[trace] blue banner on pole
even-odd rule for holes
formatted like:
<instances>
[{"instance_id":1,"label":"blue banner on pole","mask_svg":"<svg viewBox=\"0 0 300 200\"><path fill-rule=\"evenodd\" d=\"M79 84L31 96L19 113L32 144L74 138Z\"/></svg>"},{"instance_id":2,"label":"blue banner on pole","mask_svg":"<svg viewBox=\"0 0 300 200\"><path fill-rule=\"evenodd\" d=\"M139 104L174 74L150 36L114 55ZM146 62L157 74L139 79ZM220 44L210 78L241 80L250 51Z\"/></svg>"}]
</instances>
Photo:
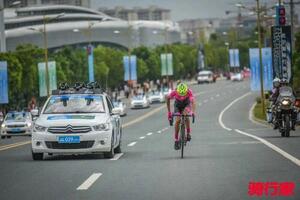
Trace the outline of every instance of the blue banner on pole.
<instances>
[{"instance_id":1,"label":"blue banner on pole","mask_svg":"<svg viewBox=\"0 0 300 200\"><path fill-rule=\"evenodd\" d=\"M250 66L251 70L251 90L254 91L259 91L260 89L260 76L259 59L259 52L257 48L253 48L249 49Z\"/></svg>"},{"instance_id":2,"label":"blue banner on pole","mask_svg":"<svg viewBox=\"0 0 300 200\"><path fill-rule=\"evenodd\" d=\"M7 62L5 61L0 61L0 104L7 104L8 102L8 79L7 66Z\"/></svg>"},{"instance_id":3,"label":"blue banner on pole","mask_svg":"<svg viewBox=\"0 0 300 200\"><path fill-rule=\"evenodd\" d=\"M131 56L130 55L130 60L128 56L124 56L123 58L124 72L124 79L125 81L132 80L137 80L137 59L135 55Z\"/></svg>"},{"instance_id":4,"label":"blue banner on pole","mask_svg":"<svg viewBox=\"0 0 300 200\"><path fill-rule=\"evenodd\" d=\"M262 48L262 54L263 74L264 86L264 90L272 90L273 84L272 85L273 77L272 57L272 52L271 48ZM259 53L259 49L257 48L251 48L253 49L249 49L249 53L251 72L251 90L254 91L260 91L260 70Z\"/></svg>"},{"instance_id":5,"label":"blue banner on pole","mask_svg":"<svg viewBox=\"0 0 300 200\"><path fill-rule=\"evenodd\" d=\"M272 57L272 49L270 48L262 48L262 63L264 67L264 89L267 90L272 90L273 86L273 74Z\"/></svg>"},{"instance_id":6,"label":"blue banner on pole","mask_svg":"<svg viewBox=\"0 0 300 200\"><path fill-rule=\"evenodd\" d=\"M89 75L89 82L94 82L94 58L93 47L92 45L88 45L87 50L88 55L88 59Z\"/></svg>"},{"instance_id":7,"label":"blue banner on pole","mask_svg":"<svg viewBox=\"0 0 300 200\"><path fill-rule=\"evenodd\" d=\"M134 55L130 57L130 63L131 71L130 69L131 73L131 80L137 80L137 59L135 55Z\"/></svg>"},{"instance_id":8,"label":"blue banner on pole","mask_svg":"<svg viewBox=\"0 0 300 200\"><path fill-rule=\"evenodd\" d=\"M129 80L129 57L128 56L124 56L123 58L124 72L124 80L127 81Z\"/></svg>"},{"instance_id":9,"label":"blue banner on pole","mask_svg":"<svg viewBox=\"0 0 300 200\"><path fill-rule=\"evenodd\" d=\"M230 65L230 67L240 67L239 54L239 50L237 49L229 49Z\"/></svg>"}]
</instances>

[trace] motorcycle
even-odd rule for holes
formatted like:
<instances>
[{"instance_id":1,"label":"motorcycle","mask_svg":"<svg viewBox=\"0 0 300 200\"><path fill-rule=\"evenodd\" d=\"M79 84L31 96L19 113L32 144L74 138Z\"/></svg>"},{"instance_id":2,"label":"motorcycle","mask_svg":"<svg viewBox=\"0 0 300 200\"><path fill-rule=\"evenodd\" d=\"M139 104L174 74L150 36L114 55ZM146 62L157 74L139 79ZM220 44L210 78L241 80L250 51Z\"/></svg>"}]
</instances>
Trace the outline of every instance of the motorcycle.
<instances>
[{"instance_id":1,"label":"motorcycle","mask_svg":"<svg viewBox=\"0 0 300 200\"><path fill-rule=\"evenodd\" d=\"M273 116L276 117L272 120L275 127L276 126L277 126L280 132L282 137L288 137L290 136L290 132L291 130L295 130L295 126L297 121L298 108L295 106L296 100L295 96L294 96L292 88L288 86L284 86L279 89L279 94L277 98L276 102L273 108Z\"/></svg>"}]
</instances>

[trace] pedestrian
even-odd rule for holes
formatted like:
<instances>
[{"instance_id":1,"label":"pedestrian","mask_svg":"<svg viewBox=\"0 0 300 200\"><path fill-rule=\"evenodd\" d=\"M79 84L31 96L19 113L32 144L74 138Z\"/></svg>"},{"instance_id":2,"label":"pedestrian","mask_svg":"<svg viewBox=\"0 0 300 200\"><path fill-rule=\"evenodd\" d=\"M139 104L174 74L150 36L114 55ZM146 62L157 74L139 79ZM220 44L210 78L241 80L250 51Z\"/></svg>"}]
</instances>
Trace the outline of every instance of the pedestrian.
<instances>
[{"instance_id":1,"label":"pedestrian","mask_svg":"<svg viewBox=\"0 0 300 200\"><path fill-rule=\"evenodd\" d=\"M124 92L127 99L129 98L130 90L129 92L129 88L126 83L124 86Z\"/></svg>"}]
</instances>

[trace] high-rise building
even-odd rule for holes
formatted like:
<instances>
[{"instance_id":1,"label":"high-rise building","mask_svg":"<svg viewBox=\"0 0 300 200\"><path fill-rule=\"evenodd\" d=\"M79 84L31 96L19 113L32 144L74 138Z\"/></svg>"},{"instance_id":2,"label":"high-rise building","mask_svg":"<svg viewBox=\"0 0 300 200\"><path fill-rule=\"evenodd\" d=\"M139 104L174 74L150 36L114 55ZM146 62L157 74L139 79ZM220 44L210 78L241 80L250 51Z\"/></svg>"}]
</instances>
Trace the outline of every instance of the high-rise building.
<instances>
[{"instance_id":1,"label":"high-rise building","mask_svg":"<svg viewBox=\"0 0 300 200\"><path fill-rule=\"evenodd\" d=\"M19 0L20 2L21 3L17 6L24 7L33 6L50 5L60 5L64 4L65 5L69 5L80 6L89 8L91 4L90 1L91 0ZM4 5L7 9L8 6L9 8L11 4L17 0L6 0L4 1Z\"/></svg>"},{"instance_id":2,"label":"high-rise building","mask_svg":"<svg viewBox=\"0 0 300 200\"><path fill-rule=\"evenodd\" d=\"M148 8L141 8L137 7L130 9L125 8L120 6L118 6L113 9L101 8L98 10L112 17L121 18L119 19L128 20L144 20L159 21L170 20L170 12L172 12L168 9L160 8L155 6L151 6Z\"/></svg>"}]
</instances>

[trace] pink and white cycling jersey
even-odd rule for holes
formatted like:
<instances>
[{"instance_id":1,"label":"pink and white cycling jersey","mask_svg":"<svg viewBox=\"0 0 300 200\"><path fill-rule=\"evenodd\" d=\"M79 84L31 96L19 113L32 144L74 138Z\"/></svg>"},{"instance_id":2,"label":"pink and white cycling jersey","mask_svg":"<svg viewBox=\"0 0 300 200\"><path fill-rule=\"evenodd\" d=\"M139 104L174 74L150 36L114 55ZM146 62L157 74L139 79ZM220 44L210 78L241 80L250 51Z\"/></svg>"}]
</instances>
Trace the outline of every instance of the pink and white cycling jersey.
<instances>
[{"instance_id":1,"label":"pink and white cycling jersey","mask_svg":"<svg viewBox=\"0 0 300 200\"><path fill-rule=\"evenodd\" d=\"M188 91L186 95L187 96L180 96L177 92L176 90L172 90L171 93L166 97L170 99L175 99L179 101L183 101L187 98L189 98L190 102L193 102L194 101L194 97L192 92L189 88Z\"/></svg>"}]
</instances>

